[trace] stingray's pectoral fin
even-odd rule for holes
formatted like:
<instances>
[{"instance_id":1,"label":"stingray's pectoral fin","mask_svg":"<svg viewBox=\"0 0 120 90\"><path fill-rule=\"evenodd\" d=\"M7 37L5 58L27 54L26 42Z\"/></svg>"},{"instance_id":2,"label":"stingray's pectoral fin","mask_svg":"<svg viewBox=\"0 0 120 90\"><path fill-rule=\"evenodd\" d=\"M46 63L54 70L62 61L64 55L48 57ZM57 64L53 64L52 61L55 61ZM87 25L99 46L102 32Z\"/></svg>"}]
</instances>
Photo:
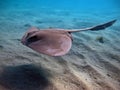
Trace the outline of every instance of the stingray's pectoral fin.
<instances>
[{"instance_id":1,"label":"stingray's pectoral fin","mask_svg":"<svg viewBox=\"0 0 120 90\"><path fill-rule=\"evenodd\" d=\"M89 28L89 30L95 31L100 30L106 29L106 28L111 26L118 20L112 20L112 21L99 25Z\"/></svg>"}]
</instances>

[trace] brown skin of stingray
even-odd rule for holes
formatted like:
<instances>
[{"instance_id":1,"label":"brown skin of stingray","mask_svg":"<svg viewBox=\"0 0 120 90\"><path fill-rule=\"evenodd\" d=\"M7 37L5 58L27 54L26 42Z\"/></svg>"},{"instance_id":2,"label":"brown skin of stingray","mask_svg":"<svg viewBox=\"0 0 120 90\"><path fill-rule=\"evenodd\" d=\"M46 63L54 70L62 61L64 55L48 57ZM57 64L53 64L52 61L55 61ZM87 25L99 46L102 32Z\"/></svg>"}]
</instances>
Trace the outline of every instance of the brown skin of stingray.
<instances>
[{"instance_id":1,"label":"brown skin of stingray","mask_svg":"<svg viewBox=\"0 0 120 90\"><path fill-rule=\"evenodd\" d=\"M72 38L71 34L67 31L63 30L50 29L44 30L37 30L39 29L32 27L34 28L32 28L26 32L26 33L23 37L21 41L23 44L40 53L45 54L51 56L59 56L64 55L70 50L72 43Z\"/></svg>"}]
</instances>

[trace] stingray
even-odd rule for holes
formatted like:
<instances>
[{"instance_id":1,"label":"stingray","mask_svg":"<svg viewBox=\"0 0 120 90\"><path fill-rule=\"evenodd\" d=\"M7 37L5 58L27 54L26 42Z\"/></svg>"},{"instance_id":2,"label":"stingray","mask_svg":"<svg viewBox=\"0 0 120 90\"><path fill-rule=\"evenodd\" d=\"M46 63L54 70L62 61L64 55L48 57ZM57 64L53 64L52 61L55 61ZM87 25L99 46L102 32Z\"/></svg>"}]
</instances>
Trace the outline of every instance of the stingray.
<instances>
[{"instance_id":1,"label":"stingray","mask_svg":"<svg viewBox=\"0 0 120 90\"><path fill-rule=\"evenodd\" d=\"M35 27L31 27L25 34L22 38L21 41L23 45L27 46L32 49L40 53L45 54L51 56L60 56L64 55L69 52L70 49L72 45L72 41L73 39L71 33L83 31L87 31L89 30L94 31L103 30L112 25L117 21L115 20L111 20L113 21L110 21L106 23L91 27L87 28L79 29L70 29L72 30L64 29L56 29L52 28L48 29L39 29Z\"/></svg>"}]
</instances>

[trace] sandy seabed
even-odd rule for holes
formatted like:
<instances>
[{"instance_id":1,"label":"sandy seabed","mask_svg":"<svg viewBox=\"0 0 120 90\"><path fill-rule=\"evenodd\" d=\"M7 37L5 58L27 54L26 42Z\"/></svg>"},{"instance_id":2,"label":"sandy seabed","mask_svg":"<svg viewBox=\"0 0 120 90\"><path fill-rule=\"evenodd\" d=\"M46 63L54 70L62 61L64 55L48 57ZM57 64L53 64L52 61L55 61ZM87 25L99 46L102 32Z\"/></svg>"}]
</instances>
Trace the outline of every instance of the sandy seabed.
<instances>
[{"instance_id":1,"label":"sandy seabed","mask_svg":"<svg viewBox=\"0 0 120 90\"><path fill-rule=\"evenodd\" d=\"M120 90L120 27L119 29L120 24L118 16L116 12L111 12L111 14L106 13L101 15L95 13L93 14L88 12L87 14L75 13L69 13L71 12L57 10L53 12L47 12L43 11L39 12L30 12L26 10L14 11L9 10L7 11L1 11L0 16L0 90ZM41 28L53 28L51 27L58 28L81 28L99 24L116 18L118 20L113 26L105 30L93 32L91 31L75 33L73 35L73 45L69 53L63 56L57 57L51 57L46 55L40 54L21 44L20 40L26 31L29 27L34 26Z\"/></svg>"}]
</instances>

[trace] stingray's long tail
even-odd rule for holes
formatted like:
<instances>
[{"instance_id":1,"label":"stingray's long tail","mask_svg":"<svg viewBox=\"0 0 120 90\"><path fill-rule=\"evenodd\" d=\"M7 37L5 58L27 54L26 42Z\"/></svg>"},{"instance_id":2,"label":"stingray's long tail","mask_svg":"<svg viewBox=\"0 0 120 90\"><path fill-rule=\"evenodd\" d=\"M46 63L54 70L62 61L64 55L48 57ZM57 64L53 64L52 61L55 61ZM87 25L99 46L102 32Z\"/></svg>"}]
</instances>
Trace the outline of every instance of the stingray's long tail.
<instances>
[{"instance_id":1,"label":"stingray's long tail","mask_svg":"<svg viewBox=\"0 0 120 90\"><path fill-rule=\"evenodd\" d=\"M85 31L89 30L94 31L102 30L107 28L113 25L117 20L113 20L111 21L110 21L106 23L95 26L87 28L79 29L68 30L68 32L73 33L74 32Z\"/></svg>"}]
</instances>

